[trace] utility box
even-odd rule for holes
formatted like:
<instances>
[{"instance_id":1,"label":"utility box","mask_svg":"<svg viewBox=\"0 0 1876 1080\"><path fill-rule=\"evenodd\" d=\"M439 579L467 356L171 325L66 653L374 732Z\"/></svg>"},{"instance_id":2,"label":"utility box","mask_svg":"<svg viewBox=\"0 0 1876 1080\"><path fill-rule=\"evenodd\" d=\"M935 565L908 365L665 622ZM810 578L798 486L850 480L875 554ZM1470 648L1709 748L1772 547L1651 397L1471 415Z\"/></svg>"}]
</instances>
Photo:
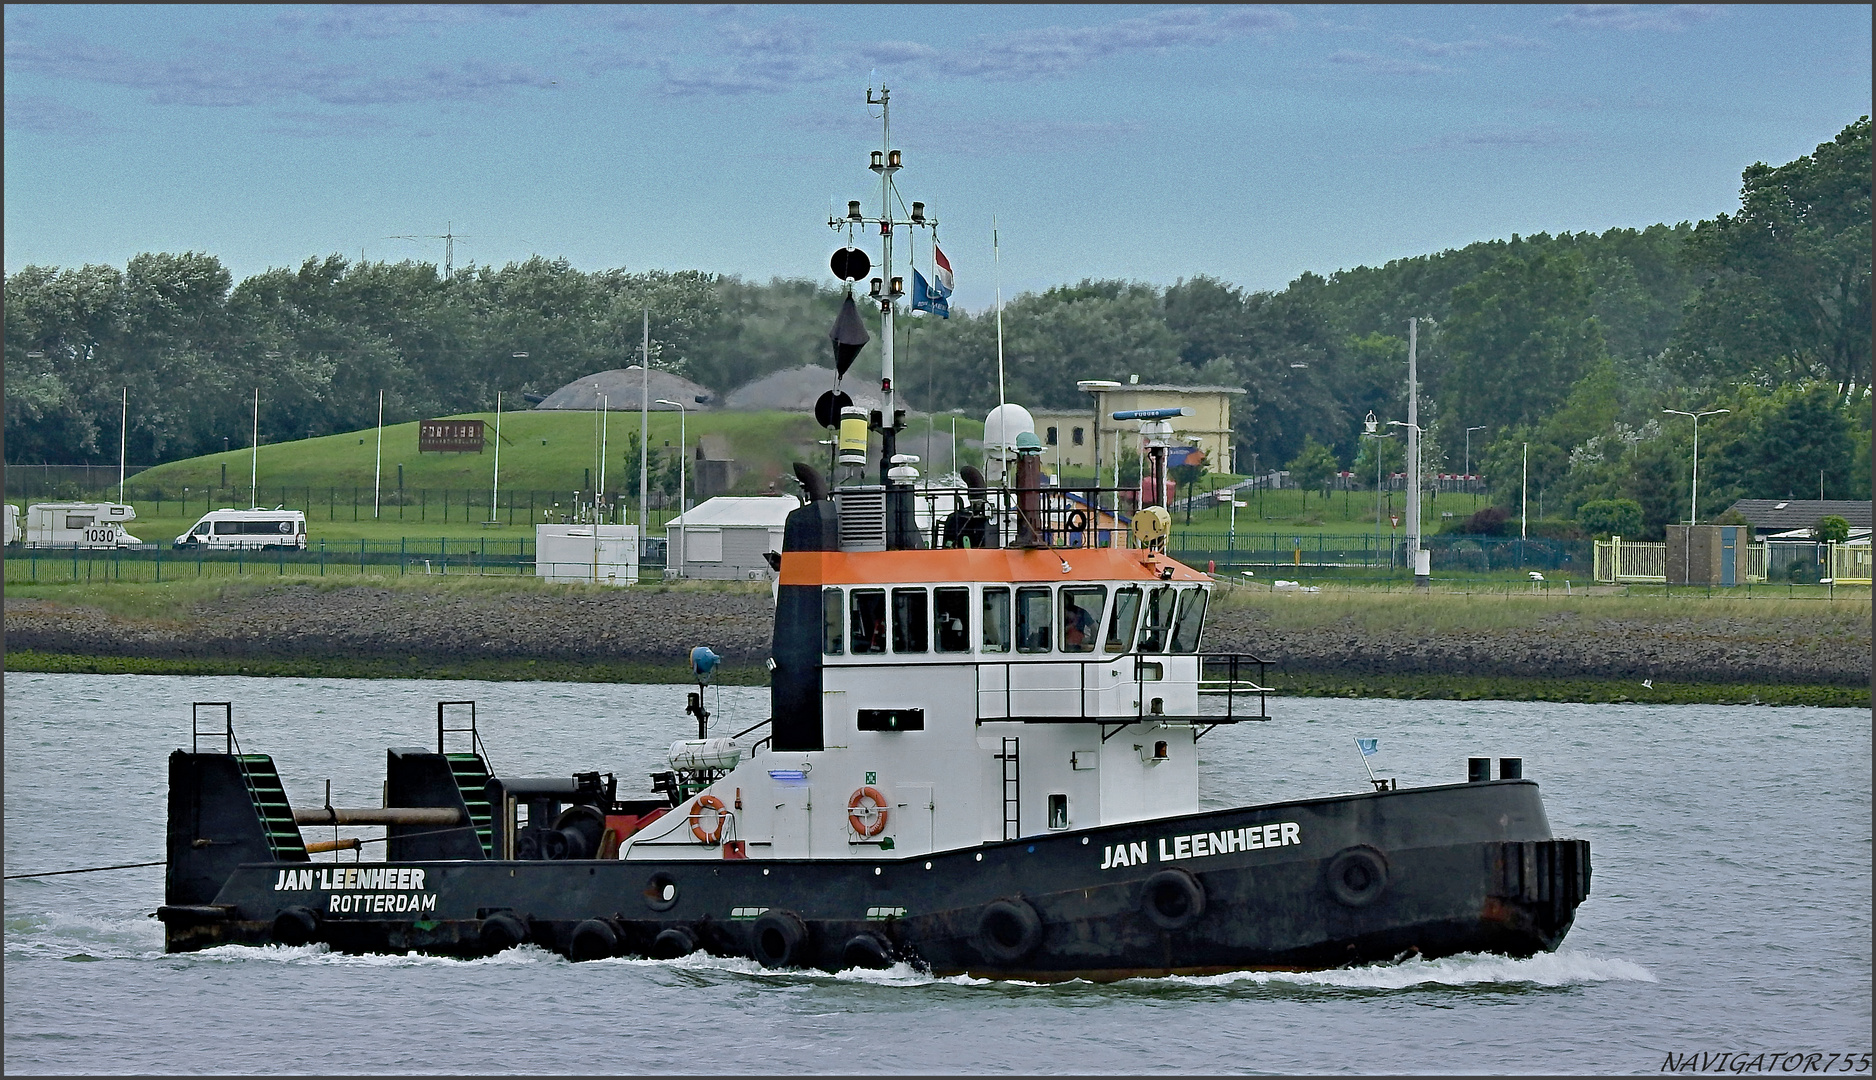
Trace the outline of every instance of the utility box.
<instances>
[{"instance_id":1,"label":"utility box","mask_svg":"<svg viewBox=\"0 0 1876 1080\"><path fill-rule=\"evenodd\" d=\"M1750 527L1730 525L1668 525L1666 529L1666 584L1736 586L1746 579L1745 549Z\"/></svg>"},{"instance_id":2,"label":"utility box","mask_svg":"<svg viewBox=\"0 0 1876 1080\"><path fill-rule=\"evenodd\" d=\"M636 525L544 524L536 526L536 575L552 583L580 583L622 586L636 584L639 579L639 533Z\"/></svg>"}]
</instances>

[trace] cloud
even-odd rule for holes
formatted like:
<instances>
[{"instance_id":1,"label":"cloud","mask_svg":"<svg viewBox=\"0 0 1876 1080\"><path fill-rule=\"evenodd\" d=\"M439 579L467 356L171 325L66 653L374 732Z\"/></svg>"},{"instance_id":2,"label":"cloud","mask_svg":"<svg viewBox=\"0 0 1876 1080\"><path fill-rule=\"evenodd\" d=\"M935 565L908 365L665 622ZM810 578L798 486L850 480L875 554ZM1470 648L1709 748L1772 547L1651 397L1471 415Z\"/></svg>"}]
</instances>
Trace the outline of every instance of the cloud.
<instances>
[{"instance_id":1,"label":"cloud","mask_svg":"<svg viewBox=\"0 0 1876 1080\"><path fill-rule=\"evenodd\" d=\"M1538 99L1532 102L1533 107L1550 111L1569 112L1593 112L1609 110L1649 110L1661 108L1666 103L1648 90L1639 90L1619 97L1548 97Z\"/></svg>"},{"instance_id":2,"label":"cloud","mask_svg":"<svg viewBox=\"0 0 1876 1080\"><path fill-rule=\"evenodd\" d=\"M1507 35L1497 34L1488 39L1471 39L1453 42L1441 42L1407 36L1397 36L1395 40L1404 47L1425 56L1441 57L1458 56L1494 49L1517 50L1529 50L1542 48L1542 43L1534 40Z\"/></svg>"},{"instance_id":3,"label":"cloud","mask_svg":"<svg viewBox=\"0 0 1876 1080\"><path fill-rule=\"evenodd\" d=\"M1448 69L1424 63L1379 56L1371 53L1353 50L1341 50L1327 57L1330 63L1357 68L1382 74L1416 76L1448 73Z\"/></svg>"},{"instance_id":4,"label":"cloud","mask_svg":"<svg viewBox=\"0 0 1876 1080\"><path fill-rule=\"evenodd\" d=\"M1655 31L1678 32L1718 16L1722 9L1713 5L1663 5L1601 4L1597 5L1578 5L1552 21L1552 25L1576 29L1608 29L1624 31Z\"/></svg>"},{"instance_id":5,"label":"cloud","mask_svg":"<svg viewBox=\"0 0 1876 1080\"><path fill-rule=\"evenodd\" d=\"M142 90L152 103L223 107L269 105L304 98L330 105L382 105L429 101L485 100L521 88L543 88L553 83L546 75L521 65L469 60L450 65L431 65L415 74L377 75L356 64L322 62L294 49L282 54L263 54L244 49L222 49L165 61L144 60L120 50L72 42L43 45L11 38L5 43L7 70Z\"/></svg>"},{"instance_id":6,"label":"cloud","mask_svg":"<svg viewBox=\"0 0 1876 1080\"><path fill-rule=\"evenodd\" d=\"M1410 148L1410 151L1445 151L1467 149L1543 149L1576 146L1588 142L1583 133L1564 130L1551 125L1538 125L1526 128L1496 128L1450 133Z\"/></svg>"},{"instance_id":7,"label":"cloud","mask_svg":"<svg viewBox=\"0 0 1876 1080\"><path fill-rule=\"evenodd\" d=\"M83 138L90 138L115 129L96 113L43 96L7 94L4 100L4 127L9 130Z\"/></svg>"},{"instance_id":8,"label":"cloud","mask_svg":"<svg viewBox=\"0 0 1876 1080\"><path fill-rule=\"evenodd\" d=\"M346 5L326 8L317 13L292 9L276 16L275 27L290 33L308 32L332 40L384 40L404 36L416 30L427 30L433 37L450 27L469 25L490 18L524 18L544 10L541 5Z\"/></svg>"},{"instance_id":9,"label":"cloud","mask_svg":"<svg viewBox=\"0 0 1876 1080\"><path fill-rule=\"evenodd\" d=\"M775 92L844 75L857 65L845 57L857 54L860 64L891 69L895 76L937 80L955 78L998 82L1061 77L1104 60L1183 47L1209 47L1233 39L1287 30L1296 24L1293 15L1270 7L1236 7L1219 11L1192 7L1155 10L1146 15L1085 26L1054 25L996 35L982 35L963 48L946 49L903 38L840 45L837 56L821 45L819 32L810 24L791 18L758 26L743 21L741 8L720 10L715 44L726 61L686 68L663 66L665 92L736 94Z\"/></svg>"}]
</instances>

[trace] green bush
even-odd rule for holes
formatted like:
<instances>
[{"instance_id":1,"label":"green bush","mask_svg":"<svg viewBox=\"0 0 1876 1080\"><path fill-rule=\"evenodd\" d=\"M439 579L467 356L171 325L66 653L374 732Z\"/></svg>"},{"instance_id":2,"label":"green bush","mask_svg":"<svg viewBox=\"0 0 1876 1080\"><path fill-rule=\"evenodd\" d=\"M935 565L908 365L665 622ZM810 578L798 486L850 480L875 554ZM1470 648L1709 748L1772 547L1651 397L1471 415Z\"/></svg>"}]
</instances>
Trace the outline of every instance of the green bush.
<instances>
[{"instance_id":1,"label":"green bush","mask_svg":"<svg viewBox=\"0 0 1876 1080\"><path fill-rule=\"evenodd\" d=\"M1637 500L1623 498L1594 500L1584 503L1577 511L1576 520L1584 531L1598 538L1606 538L1612 535L1634 537L1640 532L1643 521L1643 508Z\"/></svg>"},{"instance_id":2,"label":"green bush","mask_svg":"<svg viewBox=\"0 0 1876 1080\"><path fill-rule=\"evenodd\" d=\"M1849 525L1846 519L1837 515L1824 515L1813 527L1811 531L1813 539L1822 542L1832 542L1841 543L1848 538Z\"/></svg>"}]
</instances>

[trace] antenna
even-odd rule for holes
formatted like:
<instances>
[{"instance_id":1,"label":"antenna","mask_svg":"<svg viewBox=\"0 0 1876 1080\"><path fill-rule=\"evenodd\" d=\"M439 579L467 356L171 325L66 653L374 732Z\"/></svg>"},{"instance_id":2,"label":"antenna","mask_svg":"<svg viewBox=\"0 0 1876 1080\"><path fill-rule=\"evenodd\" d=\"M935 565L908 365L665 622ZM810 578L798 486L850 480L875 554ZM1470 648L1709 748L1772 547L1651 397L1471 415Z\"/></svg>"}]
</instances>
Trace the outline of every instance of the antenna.
<instances>
[{"instance_id":1,"label":"antenna","mask_svg":"<svg viewBox=\"0 0 1876 1080\"><path fill-rule=\"evenodd\" d=\"M457 240L470 238L462 234L453 234L453 222L446 222L446 232L442 234L419 235L413 234L394 235L385 238L413 241L428 239L442 239L446 242L445 265L445 278L453 275L453 244Z\"/></svg>"}]
</instances>

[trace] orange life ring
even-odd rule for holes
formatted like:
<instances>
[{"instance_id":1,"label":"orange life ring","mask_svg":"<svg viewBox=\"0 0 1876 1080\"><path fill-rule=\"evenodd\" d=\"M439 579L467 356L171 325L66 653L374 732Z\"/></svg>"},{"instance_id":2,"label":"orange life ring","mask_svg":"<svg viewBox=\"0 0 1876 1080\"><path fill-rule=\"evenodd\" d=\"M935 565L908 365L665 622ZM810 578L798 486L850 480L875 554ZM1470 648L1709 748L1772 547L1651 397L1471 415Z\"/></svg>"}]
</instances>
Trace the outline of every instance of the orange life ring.
<instances>
[{"instance_id":1,"label":"orange life ring","mask_svg":"<svg viewBox=\"0 0 1876 1080\"><path fill-rule=\"evenodd\" d=\"M704 795L696 801L689 816L691 829L695 837L703 844L713 846L719 843L723 834L726 820L725 805L721 800L712 795ZM702 822L703 812L707 808L715 813L715 828L706 832Z\"/></svg>"},{"instance_id":2,"label":"orange life ring","mask_svg":"<svg viewBox=\"0 0 1876 1080\"><path fill-rule=\"evenodd\" d=\"M883 831L887 824L888 814L886 797L874 786L862 786L853 793L848 804L850 825L860 837L873 837ZM870 800L871 806L862 806Z\"/></svg>"}]
</instances>

